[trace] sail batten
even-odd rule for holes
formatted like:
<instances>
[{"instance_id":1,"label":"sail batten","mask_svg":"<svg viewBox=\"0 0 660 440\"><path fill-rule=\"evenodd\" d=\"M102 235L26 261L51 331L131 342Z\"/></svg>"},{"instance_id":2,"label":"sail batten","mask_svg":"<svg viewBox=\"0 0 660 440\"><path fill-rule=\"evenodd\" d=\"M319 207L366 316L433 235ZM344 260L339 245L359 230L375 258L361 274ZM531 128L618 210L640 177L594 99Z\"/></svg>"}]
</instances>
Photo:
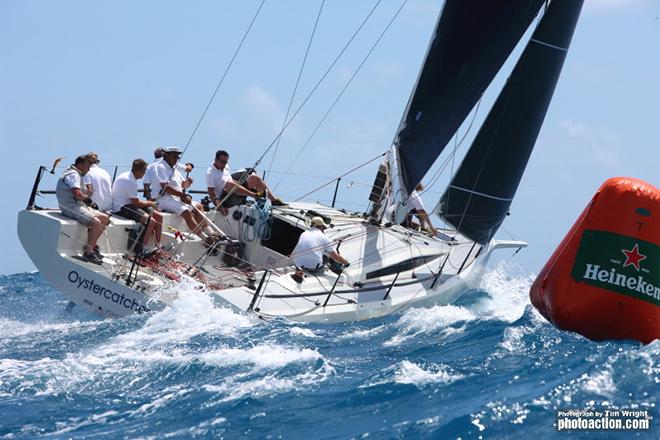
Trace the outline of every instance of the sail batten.
<instances>
[{"instance_id":1,"label":"sail batten","mask_svg":"<svg viewBox=\"0 0 660 440\"><path fill-rule=\"evenodd\" d=\"M437 213L457 228L460 233L477 242L484 244L490 241L506 216L537 138L560 74L582 5L582 0L554 0L550 4L501 92L457 171L435 209Z\"/></svg>"},{"instance_id":2,"label":"sail batten","mask_svg":"<svg viewBox=\"0 0 660 440\"><path fill-rule=\"evenodd\" d=\"M511 201L514 199L512 198L507 198L499 197L492 195L476 191L466 188L461 187L454 185L449 185L449 189L450 188L471 194L492 199L503 201Z\"/></svg>"}]
</instances>

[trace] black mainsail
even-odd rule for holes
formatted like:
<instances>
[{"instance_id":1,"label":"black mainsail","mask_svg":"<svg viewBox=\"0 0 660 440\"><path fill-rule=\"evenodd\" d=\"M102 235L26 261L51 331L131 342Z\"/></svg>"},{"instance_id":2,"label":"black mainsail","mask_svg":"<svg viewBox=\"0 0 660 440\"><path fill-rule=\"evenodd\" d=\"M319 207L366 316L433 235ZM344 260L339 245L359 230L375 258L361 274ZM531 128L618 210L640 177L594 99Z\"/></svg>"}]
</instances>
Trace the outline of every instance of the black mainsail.
<instances>
[{"instance_id":1,"label":"black mainsail","mask_svg":"<svg viewBox=\"0 0 660 440\"><path fill-rule=\"evenodd\" d=\"M453 225L460 233L481 244L489 242L506 216L538 135L553 94L584 0L552 0L508 80L436 208L436 212Z\"/></svg>"},{"instance_id":2,"label":"black mainsail","mask_svg":"<svg viewBox=\"0 0 660 440\"><path fill-rule=\"evenodd\" d=\"M544 0L446 0L437 24L413 93L409 101L393 144L397 152L401 186L408 195L422 179L499 70L538 12Z\"/></svg>"}]
</instances>

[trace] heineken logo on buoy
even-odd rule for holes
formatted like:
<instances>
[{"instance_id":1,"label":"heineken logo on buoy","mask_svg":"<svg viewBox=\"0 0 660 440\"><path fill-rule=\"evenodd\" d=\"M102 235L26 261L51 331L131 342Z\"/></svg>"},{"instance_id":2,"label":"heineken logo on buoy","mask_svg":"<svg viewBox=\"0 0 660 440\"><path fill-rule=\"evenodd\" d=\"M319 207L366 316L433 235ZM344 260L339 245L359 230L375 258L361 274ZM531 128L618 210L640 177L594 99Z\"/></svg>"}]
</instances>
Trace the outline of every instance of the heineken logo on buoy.
<instances>
[{"instance_id":1,"label":"heineken logo on buoy","mask_svg":"<svg viewBox=\"0 0 660 440\"><path fill-rule=\"evenodd\" d=\"M576 281L650 302L656 306L660 306L660 251L659 246L652 243L605 231L585 230L580 245L571 274Z\"/></svg>"}]
</instances>

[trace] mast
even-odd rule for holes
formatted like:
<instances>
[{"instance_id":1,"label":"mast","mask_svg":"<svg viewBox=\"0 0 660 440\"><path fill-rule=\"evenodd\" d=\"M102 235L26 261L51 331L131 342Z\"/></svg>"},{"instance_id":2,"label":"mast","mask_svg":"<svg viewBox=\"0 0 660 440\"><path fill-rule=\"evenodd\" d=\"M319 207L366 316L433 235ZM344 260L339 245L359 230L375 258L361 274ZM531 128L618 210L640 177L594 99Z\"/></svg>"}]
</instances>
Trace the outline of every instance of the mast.
<instances>
[{"instance_id":1,"label":"mast","mask_svg":"<svg viewBox=\"0 0 660 440\"><path fill-rule=\"evenodd\" d=\"M460 233L481 244L486 244L491 240L506 216L537 138L559 77L584 0L553 0L546 11L469 150L434 211L451 223Z\"/></svg>"}]
</instances>

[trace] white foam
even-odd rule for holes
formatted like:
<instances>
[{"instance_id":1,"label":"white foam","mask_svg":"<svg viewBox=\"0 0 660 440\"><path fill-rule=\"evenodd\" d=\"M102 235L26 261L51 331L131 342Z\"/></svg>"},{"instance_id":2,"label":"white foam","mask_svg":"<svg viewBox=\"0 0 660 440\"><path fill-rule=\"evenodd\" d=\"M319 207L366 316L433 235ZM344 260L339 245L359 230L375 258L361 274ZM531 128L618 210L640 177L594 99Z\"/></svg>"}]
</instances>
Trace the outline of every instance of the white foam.
<instances>
[{"instance_id":1,"label":"white foam","mask_svg":"<svg viewBox=\"0 0 660 440\"><path fill-rule=\"evenodd\" d=\"M381 325L370 329L357 330L347 333L339 335L335 338L340 340L347 339L363 339L372 337L383 332L388 327Z\"/></svg>"},{"instance_id":2,"label":"white foam","mask_svg":"<svg viewBox=\"0 0 660 440\"><path fill-rule=\"evenodd\" d=\"M523 275L515 274L521 271L520 267L501 260L493 269L486 272L483 277L479 287L488 293L489 297L481 300L470 308L482 317L501 320L507 322L513 322L520 318L529 304L529 290L535 278L534 274Z\"/></svg>"},{"instance_id":3,"label":"white foam","mask_svg":"<svg viewBox=\"0 0 660 440\"><path fill-rule=\"evenodd\" d=\"M275 374L268 374L267 376L249 380L240 380L241 376L236 376L229 378L221 384L208 384L203 386L205 390L212 393L218 393L220 396L220 402L225 402L239 399L245 396L250 396L254 398L258 398L291 391L297 391L309 387L318 385L335 373L334 368L328 364L324 364L321 368L312 371L308 371L285 378L279 377Z\"/></svg>"},{"instance_id":4,"label":"white foam","mask_svg":"<svg viewBox=\"0 0 660 440\"><path fill-rule=\"evenodd\" d=\"M40 395L45 395L72 390L78 391L103 384L126 383L128 373L137 380L164 364L186 365L195 362L207 362L215 365L250 364L257 368L277 368L293 363L315 361L322 358L317 351L307 349L287 348L274 345L260 345L243 349L238 348L214 347L209 352L199 353L199 349L188 344L193 337L200 335L238 336L241 331L251 328L254 324L248 317L228 309L215 307L208 295L195 290L181 292L181 297L166 309L150 316L141 328L112 337L97 345L83 351L69 354L63 359L46 358L30 361L7 359L0 360L0 380L10 385L13 390L29 390ZM98 321L88 323L40 324L29 325L12 321L10 327L12 335L52 331L69 332L99 325Z\"/></svg>"},{"instance_id":5,"label":"white foam","mask_svg":"<svg viewBox=\"0 0 660 440\"><path fill-rule=\"evenodd\" d=\"M252 347L248 349L228 348L222 348L206 353L198 355L198 359L207 363L220 366L227 366L243 364L251 364L260 369L271 368L280 368L290 364L310 362L324 359L316 350L306 349L285 348L281 346L264 344Z\"/></svg>"},{"instance_id":6,"label":"white foam","mask_svg":"<svg viewBox=\"0 0 660 440\"><path fill-rule=\"evenodd\" d=\"M606 397L611 397L616 393L617 389L613 379L611 367L599 371L593 374L585 374L580 378L582 382L581 388L585 391L600 395Z\"/></svg>"},{"instance_id":7,"label":"white foam","mask_svg":"<svg viewBox=\"0 0 660 440\"><path fill-rule=\"evenodd\" d=\"M308 338L316 338L320 337L316 335L312 330L298 327L293 327L289 329L289 333L293 336L300 336Z\"/></svg>"},{"instance_id":8,"label":"white foam","mask_svg":"<svg viewBox=\"0 0 660 440\"><path fill-rule=\"evenodd\" d=\"M506 350L513 353L521 353L525 352L526 348L523 339L525 336L533 331L533 329L527 326L523 326L521 327L509 327L505 328L502 343L501 341L499 345Z\"/></svg>"},{"instance_id":9,"label":"white foam","mask_svg":"<svg viewBox=\"0 0 660 440\"><path fill-rule=\"evenodd\" d=\"M459 306L448 305L446 306L435 306L428 308L414 308L406 311L396 324L402 330L389 340L384 343L385 346L397 345L406 340L414 337L420 334L433 332L444 328L443 335L448 335L461 332L465 330L465 326L451 327L455 324L474 320L476 317L470 310Z\"/></svg>"},{"instance_id":10,"label":"white foam","mask_svg":"<svg viewBox=\"0 0 660 440\"><path fill-rule=\"evenodd\" d=\"M2 334L0 334L0 340L10 340L13 338L33 334L47 333L51 334L55 332L67 334L73 331L79 332L94 328L99 325L99 321L79 322L78 321L62 323L44 323L40 322L32 323L26 323L9 319L0 319L0 328L2 328Z\"/></svg>"},{"instance_id":11,"label":"white foam","mask_svg":"<svg viewBox=\"0 0 660 440\"><path fill-rule=\"evenodd\" d=\"M201 334L229 336L237 334L241 329L252 327L254 324L247 316L237 313L230 309L221 307L215 307L210 297L202 292L196 291L185 293L168 308L151 316L142 328L137 330L117 337L117 343L125 347L138 347L142 349L156 348L171 343L184 343L196 336Z\"/></svg>"},{"instance_id":12,"label":"white foam","mask_svg":"<svg viewBox=\"0 0 660 440\"><path fill-rule=\"evenodd\" d=\"M424 369L418 365L405 359L399 363L394 376L394 382L402 384L411 384L420 387L425 385L438 383L447 384L465 377L460 374L452 373L449 367L441 364L437 365L433 365L428 369Z\"/></svg>"},{"instance_id":13,"label":"white foam","mask_svg":"<svg viewBox=\"0 0 660 440\"><path fill-rule=\"evenodd\" d=\"M170 387L161 391L159 396L154 399L150 402L144 404L135 410L131 411L131 415L146 414L151 414L160 408L165 407L168 403L177 399L188 393L188 391L177 387Z\"/></svg>"}]
</instances>

